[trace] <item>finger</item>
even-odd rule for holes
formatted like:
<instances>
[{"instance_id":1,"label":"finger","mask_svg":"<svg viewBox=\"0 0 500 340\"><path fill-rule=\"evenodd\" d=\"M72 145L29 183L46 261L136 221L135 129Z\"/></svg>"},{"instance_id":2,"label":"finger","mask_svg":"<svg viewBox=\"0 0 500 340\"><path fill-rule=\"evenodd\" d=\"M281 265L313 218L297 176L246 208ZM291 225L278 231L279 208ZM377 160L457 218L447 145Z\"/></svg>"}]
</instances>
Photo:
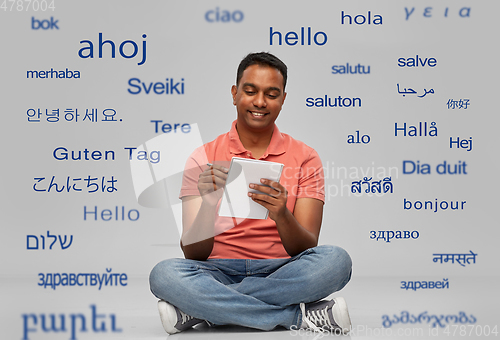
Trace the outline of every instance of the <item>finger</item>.
<instances>
[{"instance_id":1,"label":"finger","mask_svg":"<svg viewBox=\"0 0 500 340\"><path fill-rule=\"evenodd\" d=\"M273 205L265 201L256 199L252 197L252 199L255 203L259 204L265 208L269 210L272 209Z\"/></svg>"},{"instance_id":2,"label":"finger","mask_svg":"<svg viewBox=\"0 0 500 340\"><path fill-rule=\"evenodd\" d=\"M223 173L221 178L221 174L217 173L210 175L210 181L213 183L213 187L214 191L215 191L224 187L226 182L227 175Z\"/></svg>"},{"instance_id":3,"label":"finger","mask_svg":"<svg viewBox=\"0 0 500 340\"><path fill-rule=\"evenodd\" d=\"M207 170L199 175L199 179L207 178L212 181L213 176L214 177L219 178L225 181L227 178L227 173L222 172L218 170L207 169Z\"/></svg>"},{"instance_id":4,"label":"finger","mask_svg":"<svg viewBox=\"0 0 500 340\"><path fill-rule=\"evenodd\" d=\"M226 182L225 180L218 177L206 176L205 177L201 177L198 182L199 186L201 185L201 186L204 190L208 190L211 189L216 190L220 189L224 187Z\"/></svg>"},{"instance_id":5,"label":"finger","mask_svg":"<svg viewBox=\"0 0 500 340\"><path fill-rule=\"evenodd\" d=\"M277 191L274 189L270 187L263 185L254 184L250 184L249 187L252 189L261 193L264 193L268 195L276 195Z\"/></svg>"},{"instance_id":6,"label":"finger","mask_svg":"<svg viewBox=\"0 0 500 340\"><path fill-rule=\"evenodd\" d=\"M281 184L279 182L267 180L264 179L266 184L270 186L276 190L279 194L280 196L283 192L286 197L287 195L287 191L285 187Z\"/></svg>"},{"instance_id":7,"label":"finger","mask_svg":"<svg viewBox=\"0 0 500 340\"><path fill-rule=\"evenodd\" d=\"M226 179L228 174L227 173L226 169L222 167L222 169L216 168L210 167L212 168L207 169L208 173L212 175L214 175L218 177Z\"/></svg>"},{"instance_id":8,"label":"finger","mask_svg":"<svg viewBox=\"0 0 500 340\"><path fill-rule=\"evenodd\" d=\"M271 187L277 190L278 191L283 191L284 187L278 182L263 178L259 181L263 184Z\"/></svg>"},{"instance_id":9,"label":"finger","mask_svg":"<svg viewBox=\"0 0 500 340\"><path fill-rule=\"evenodd\" d=\"M250 188L272 196L275 197L277 197L281 195L282 191L278 188L270 187L265 185L251 184L250 183Z\"/></svg>"},{"instance_id":10,"label":"finger","mask_svg":"<svg viewBox=\"0 0 500 340\"><path fill-rule=\"evenodd\" d=\"M221 165L216 164L212 164L210 167L210 169L218 170L219 171L224 173L228 173L228 171L230 170L225 167Z\"/></svg>"},{"instance_id":11,"label":"finger","mask_svg":"<svg viewBox=\"0 0 500 340\"><path fill-rule=\"evenodd\" d=\"M269 195L264 194L252 193L248 193L248 196L252 198L255 201L264 202L271 205L276 205L278 201L277 198Z\"/></svg>"},{"instance_id":12,"label":"finger","mask_svg":"<svg viewBox=\"0 0 500 340\"><path fill-rule=\"evenodd\" d=\"M213 164L210 168L211 177L213 185L213 190L215 191L217 190L216 179L214 173L214 169Z\"/></svg>"},{"instance_id":13,"label":"finger","mask_svg":"<svg viewBox=\"0 0 500 340\"><path fill-rule=\"evenodd\" d=\"M212 193L218 191L222 189L222 186L220 186L216 184L214 186L214 183L205 183L199 186L198 187L200 192L207 193Z\"/></svg>"}]
</instances>

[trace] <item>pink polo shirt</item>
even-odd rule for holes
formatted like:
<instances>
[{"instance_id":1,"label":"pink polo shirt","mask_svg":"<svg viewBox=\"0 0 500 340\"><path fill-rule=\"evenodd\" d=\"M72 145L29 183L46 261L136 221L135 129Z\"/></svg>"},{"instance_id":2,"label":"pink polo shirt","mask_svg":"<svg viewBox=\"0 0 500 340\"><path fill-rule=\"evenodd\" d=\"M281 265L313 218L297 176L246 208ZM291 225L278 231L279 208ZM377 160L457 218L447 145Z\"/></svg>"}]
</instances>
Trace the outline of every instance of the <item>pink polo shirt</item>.
<instances>
[{"instance_id":1,"label":"pink polo shirt","mask_svg":"<svg viewBox=\"0 0 500 340\"><path fill-rule=\"evenodd\" d=\"M293 213L297 198L314 198L324 202L324 177L322 163L316 151L305 144L279 131L275 124L270 143L265 153L260 159L284 164L280 183L288 190L287 208ZM269 218L265 220L247 219L239 219L217 216L215 223L216 234L210 259L255 259L286 258L290 257L283 246L274 221ZM232 157L253 158L250 151L246 150L240 140L236 128L236 121L234 121L229 132L219 136L214 140L195 150L187 161L184 174L180 197L200 195L197 187L198 175L207 168L205 159L214 164L220 164L228 168Z\"/></svg>"}]
</instances>

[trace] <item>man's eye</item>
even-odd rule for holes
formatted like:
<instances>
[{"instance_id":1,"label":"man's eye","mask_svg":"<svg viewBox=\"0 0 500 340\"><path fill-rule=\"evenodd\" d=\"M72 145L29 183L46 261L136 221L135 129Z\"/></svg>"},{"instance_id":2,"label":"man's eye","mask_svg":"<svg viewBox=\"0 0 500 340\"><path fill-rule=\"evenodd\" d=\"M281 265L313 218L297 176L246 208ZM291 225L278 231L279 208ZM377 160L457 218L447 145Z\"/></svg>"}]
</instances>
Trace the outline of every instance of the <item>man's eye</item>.
<instances>
[{"instance_id":1,"label":"man's eye","mask_svg":"<svg viewBox=\"0 0 500 340\"><path fill-rule=\"evenodd\" d=\"M246 94L251 95L255 94L255 92L253 91L245 91Z\"/></svg>"},{"instance_id":2,"label":"man's eye","mask_svg":"<svg viewBox=\"0 0 500 340\"><path fill-rule=\"evenodd\" d=\"M268 97L274 99L278 97L277 95L269 94L268 93Z\"/></svg>"}]
</instances>

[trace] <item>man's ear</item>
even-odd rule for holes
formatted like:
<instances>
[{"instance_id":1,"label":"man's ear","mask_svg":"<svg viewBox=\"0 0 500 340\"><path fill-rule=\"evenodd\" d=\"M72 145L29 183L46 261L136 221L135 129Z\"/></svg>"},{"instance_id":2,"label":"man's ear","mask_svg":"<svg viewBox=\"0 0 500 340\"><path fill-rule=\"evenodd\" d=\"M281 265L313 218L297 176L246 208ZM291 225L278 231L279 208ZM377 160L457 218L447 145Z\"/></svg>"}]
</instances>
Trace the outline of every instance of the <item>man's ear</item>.
<instances>
[{"instance_id":1,"label":"man's ear","mask_svg":"<svg viewBox=\"0 0 500 340\"><path fill-rule=\"evenodd\" d=\"M285 92L284 91L283 97L282 106L284 104L286 97L287 93Z\"/></svg>"},{"instance_id":2,"label":"man's ear","mask_svg":"<svg viewBox=\"0 0 500 340\"><path fill-rule=\"evenodd\" d=\"M234 84L231 88L231 92L233 100L233 105L236 105L236 101L235 99L237 92L237 86L235 85Z\"/></svg>"}]
</instances>

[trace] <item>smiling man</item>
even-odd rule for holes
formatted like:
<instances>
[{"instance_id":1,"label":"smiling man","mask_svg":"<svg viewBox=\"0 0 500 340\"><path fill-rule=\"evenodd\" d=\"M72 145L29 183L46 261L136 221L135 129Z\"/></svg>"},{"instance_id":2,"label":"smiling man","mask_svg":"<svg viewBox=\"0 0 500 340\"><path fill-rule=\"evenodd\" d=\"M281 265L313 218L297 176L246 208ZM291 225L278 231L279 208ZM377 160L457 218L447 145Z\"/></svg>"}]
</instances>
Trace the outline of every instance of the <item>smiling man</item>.
<instances>
[{"instance_id":1,"label":"smiling man","mask_svg":"<svg viewBox=\"0 0 500 340\"><path fill-rule=\"evenodd\" d=\"M233 101L237 111L237 117L229 132L195 150L187 162L181 192L183 211L183 233L180 244L186 259L168 259L157 264L150 275L151 292L160 299L158 306L164 329L171 335L205 321L212 326L232 324L264 330L270 330L280 326L290 329L309 328L317 331L321 329L349 331L351 324L346 304L343 298L337 297L331 300L320 300L344 287L351 277L351 259L344 249L334 246L317 246L321 227L324 201L324 179L321 161L315 150L279 130L275 123L286 98L287 66L271 53L250 53L241 62L238 68L236 82L231 89ZM276 162L284 164L283 175L278 183L264 178L249 187L263 193L247 195L270 211L267 220L241 219L218 216L217 209L227 177L227 166L233 156Z\"/></svg>"}]
</instances>

